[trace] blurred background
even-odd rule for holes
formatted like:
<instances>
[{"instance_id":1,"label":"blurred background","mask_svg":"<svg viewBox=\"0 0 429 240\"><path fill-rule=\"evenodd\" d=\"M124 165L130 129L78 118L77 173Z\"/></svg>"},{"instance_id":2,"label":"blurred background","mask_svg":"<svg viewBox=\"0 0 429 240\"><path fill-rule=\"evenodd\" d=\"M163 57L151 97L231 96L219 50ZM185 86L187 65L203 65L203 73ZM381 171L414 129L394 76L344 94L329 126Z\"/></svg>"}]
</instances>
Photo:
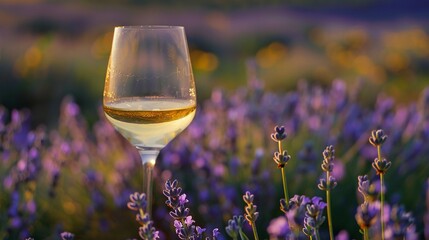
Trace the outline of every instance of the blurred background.
<instances>
[{"instance_id":1,"label":"blurred background","mask_svg":"<svg viewBox=\"0 0 429 240\"><path fill-rule=\"evenodd\" d=\"M415 100L418 93L429 81L429 3L421 0L401 1L366 0L360 1L319 0L291 1L284 3L278 0L224 1L219 0L178 2L166 0L162 1L148 0L105 1L29 0L1 0L0 5L0 103L8 108L29 108L34 111L34 122L51 124L52 116L57 116L60 102L67 94L73 96L91 122L97 116L93 109L100 104L104 78L112 39L113 27L119 25L184 25L186 30L200 99L206 99L217 86L232 89L247 84L246 61L252 59L257 63L258 75L267 91L282 91L295 88L298 80L303 79L326 87L333 79L340 78L350 84L360 79L366 87L363 101L372 102L376 93L384 92L403 102Z\"/></svg>"},{"instance_id":2,"label":"blurred background","mask_svg":"<svg viewBox=\"0 0 429 240\"><path fill-rule=\"evenodd\" d=\"M175 238L161 192L163 184L168 178L178 178L191 201L195 218L212 230L215 225L223 231L227 220L242 210L241 194L250 188L258 196L267 197L256 201L278 202L282 187L277 169L271 159L276 146L269 138L275 124L285 124L292 138L286 143L294 161L289 165L292 191L301 194L324 196L316 187L320 171L321 154L326 143L338 143L339 184L334 201L335 235L344 230L357 239L361 237L354 219L359 199L356 192L357 175L369 173L371 180L378 180L371 167L374 151L367 141L372 128L384 127L391 140L385 148L394 163L387 177L388 197L392 204L404 203L408 211L413 211L420 238L429 236L429 189L427 157L429 153L429 90L421 91L429 85L429 2L424 0L324 0L293 0L286 2L278 0L192 0L186 1L154 0L0 0L0 106L0 136L0 151L2 162L0 169L0 239L22 239L31 235L38 239L59 239L58 233L64 230L73 231L83 239L122 239L137 235L137 224L126 206L129 194L139 189L141 176L138 154L119 136L100 114L103 87L114 27L120 25L183 25L186 30L197 88L200 109L192 125L162 152L157 165L155 195L155 222L167 239ZM261 204L261 212L269 213L260 219L261 233L271 224L270 218L281 215L277 207ZM11 109L29 109L20 113ZM350 220L342 221L345 213Z\"/></svg>"}]
</instances>

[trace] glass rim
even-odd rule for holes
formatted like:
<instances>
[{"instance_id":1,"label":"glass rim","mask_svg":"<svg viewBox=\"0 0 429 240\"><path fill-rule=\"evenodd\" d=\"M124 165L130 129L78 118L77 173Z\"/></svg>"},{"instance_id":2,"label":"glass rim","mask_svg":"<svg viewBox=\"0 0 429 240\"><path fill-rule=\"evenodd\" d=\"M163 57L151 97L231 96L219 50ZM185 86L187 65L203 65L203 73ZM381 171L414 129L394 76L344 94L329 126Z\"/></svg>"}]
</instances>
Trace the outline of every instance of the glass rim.
<instances>
[{"instance_id":1,"label":"glass rim","mask_svg":"<svg viewBox=\"0 0 429 240\"><path fill-rule=\"evenodd\" d=\"M176 29L184 29L184 27L183 26L173 25L125 25L121 26L116 26L113 28L118 29L137 29L154 30L159 30Z\"/></svg>"}]
</instances>

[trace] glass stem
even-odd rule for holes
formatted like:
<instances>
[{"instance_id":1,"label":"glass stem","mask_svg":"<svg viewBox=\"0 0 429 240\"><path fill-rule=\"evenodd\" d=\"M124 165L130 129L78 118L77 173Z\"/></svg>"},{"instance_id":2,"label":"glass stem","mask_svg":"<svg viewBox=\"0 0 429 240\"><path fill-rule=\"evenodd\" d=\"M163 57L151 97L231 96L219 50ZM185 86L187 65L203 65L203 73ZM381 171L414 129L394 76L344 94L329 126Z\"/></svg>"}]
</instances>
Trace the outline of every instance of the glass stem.
<instances>
[{"instance_id":1,"label":"glass stem","mask_svg":"<svg viewBox=\"0 0 429 240\"><path fill-rule=\"evenodd\" d=\"M159 149L142 149L138 148L142 162L143 170L143 190L146 195L147 201L147 206L146 213L150 215L151 217L152 213L152 197L153 175L153 171L157 157L159 153Z\"/></svg>"}]
</instances>

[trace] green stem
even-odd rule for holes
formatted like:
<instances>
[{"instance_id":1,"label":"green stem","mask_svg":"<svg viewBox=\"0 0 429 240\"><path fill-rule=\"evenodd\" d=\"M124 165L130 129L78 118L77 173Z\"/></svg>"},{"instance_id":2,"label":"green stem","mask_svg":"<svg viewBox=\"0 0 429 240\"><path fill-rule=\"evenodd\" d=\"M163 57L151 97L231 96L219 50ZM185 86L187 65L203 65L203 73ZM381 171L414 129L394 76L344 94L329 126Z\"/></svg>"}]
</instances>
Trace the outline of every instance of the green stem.
<instances>
[{"instance_id":1,"label":"green stem","mask_svg":"<svg viewBox=\"0 0 429 240\"><path fill-rule=\"evenodd\" d=\"M369 240L369 233L367 228L365 228L364 230L363 228L364 236L364 240Z\"/></svg>"},{"instance_id":2,"label":"green stem","mask_svg":"<svg viewBox=\"0 0 429 240\"><path fill-rule=\"evenodd\" d=\"M287 186L287 181L285 173L285 171L284 166L282 169L281 167L282 179L283 185L284 195L286 203L286 207L289 207L289 200Z\"/></svg>"},{"instance_id":3,"label":"green stem","mask_svg":"<svg viewBox=\"0 0 429 240\"><path fill-rule=\"evenodd\" d=\"M381 160L381 146L377 146L378 159Z\"/></svg>"},{"instance_id":4,"label":"green stem","mask_svg":"<svg viewBox=\"0 0 429 240\"><path fill-rule=\"evenodd\" d=\"M319 230L317 227L315 230L315 240L320 240Z\"/></svg>"},{"instance_id":5,"label":"green stem","mask_svg":"<svg viewBox=\"0 0 429 240\"><path fill-rule=\"evenodd\" d=\"M240 238L242 240L249 240L249 237L248 239L247 235L244 234L241 228L240 228L239 232Z\"/></svg>"},{"instance_id":6,"label":"green stem","mask_svg":"<svg viewBox=\"0 0 429 240\"><path fill-rule=\"evenodd\" d=\"M327 180L327 184L328 188L326 191L327 205L327 210L328 224L330 240L334 240L333 229L332 223L331 210L331 203L330 188L329 190L330 184L330 174L328 170L326 173Z\"/></svg>"},{"instance_id":7,"label":"green stem","mask_svg":"<svg viewBox=\"0 0 429 240\"><path fill-rule=\"evenodd\" d=\"M254 239L257 240L259 239L256 227L254 221L252 224L252 228L254 236Z\"/></svg>"},{"instance_id":8,"label":"green stem","mask_svg":"<svg viewBox=\"0 0 429 240\"><path fill-rule=\"evenodd\" d=\"M139 212L142 218L144 217L144 210L141 208L139 208Z\"/></svg>"},{"instance_id":9,"label":"green stem","mask_svg":"<svg viewBox=\"0 0 429 240\"><path fill-rule=\"evenodd\" d=\"M285 170L283 166L281 169L282 179L284 195L286 203L286 207L289 207L289 200L287 186L287 181L285 173ZM278 141L278 150L281 155L282 153L282 146L281 141Z\"/></svg>"},{"instance_id":10,"label":"green stem","mask_svg":"<svg viewBox=\"0 0 429 240\"><path fill-rule=\"evenodd\" d=\"M380 186L381 198L380 209L380 213L381 231L381 239L384 240L384 192L383 194L384 189L383 184L384 186L384 175L382 172L380 175Z\"/></svg>"},{"instance_id":11,"label":"green stem","mask_svg":"<svg viewBox=\"0 0 429 240\"><path fill-rule=\"evenodd\" d=\"M382 173L380 173L380 212L381 231L381 239L384 240L384 201L384 174ZM381 160L381 145L377 146L378 159Z\"/></svg>"}]
</instances>

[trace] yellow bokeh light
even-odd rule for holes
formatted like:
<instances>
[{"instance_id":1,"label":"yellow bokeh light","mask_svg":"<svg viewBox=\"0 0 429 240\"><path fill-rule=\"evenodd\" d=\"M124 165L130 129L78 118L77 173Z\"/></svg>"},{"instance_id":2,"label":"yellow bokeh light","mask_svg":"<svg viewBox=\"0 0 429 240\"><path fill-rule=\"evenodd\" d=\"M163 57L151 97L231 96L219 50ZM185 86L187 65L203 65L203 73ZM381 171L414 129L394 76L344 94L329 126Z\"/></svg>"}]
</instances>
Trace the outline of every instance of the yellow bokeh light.
<instances>
[{"instance_id":1,"label":"yellow bokeh light","mask_svg":"<svg viewBox=\"0 0 429 240\"><path fill-rule=\"evenodd\" d=\"M32 46L25 51L22 57L16 60L14 68L16 73L23 77L24 77L32 71L38 68L41 64L43 56L42 52L38 47L34 46Z\"/></svg>"},{"instance_id":2,"label":"yellow bokeh light","mask_svg":"<svg viewBox=\"0 0 429 240\"><path fill-rule=\"evenodd\" d=\"M219 63L218 59L216 55L212 53L199 50L192 50L190 54L191 56L191 60L195 69L198 70L209 72L216 70L218 67Z\"/></svg>"},{"instance_id":3,"label":"yellow bokeh light","mask_svg":"<svg viewBox=\"0 0 429 240\"><path fill-rule=\"evenodd\" d=\"M113 36L113 32L111 31L109 31L96 39L93 43L91 47L91 53L94 58L101 58L108 54L111 48Z\"/></svg>"},{"instance_id":4,"label":"yellow bokeh light","mask_svg":"<svg viewBox=\"0 0 429 240\"><path fill-rule=\"evenodd\" d=\"M27 50L24 56L24 60L26 65L31 68L33 68L37 67L41 63L42 57L42 53L40 49L36 47L33 46Z\"/></svg>"},{"instance_id":5,"label":"yellow bokeh light","mask_svg":"<svg viewBox=\"0 0 429 240\"><path fill-rule=\"evenodd\" d=\"M390 53L386 55L384 60L388 69L392 71L397 72L404 70L408 67L409 63L409 61L407 57L401 54L397 53Z\"/></svg>"},{"instance_id":6,"label":"yellow bokeh light","mask_svg":"<svg viewBox=\"0 0 429 240\"><path fill-rule=\"evenodd\" d=\"M75 204L71 201L67 201L63 203L63 207L65 212L68 214L73 214L75 213L77 209Z\"/></svg>"},{"instance_id":7,"label":"yellow bokeh light","mask_svg":"<svg viewBox=\"0 0 429 240\"><path fill-rule=\"evenodd\" d=\"M268 68L272 66L285 58L287 51L287 49L285 45L278 42L273 42L266 47L259 50L256 55L256 60L259 66L260 66L264 68Z\"/></svg>"}]
</instances>

